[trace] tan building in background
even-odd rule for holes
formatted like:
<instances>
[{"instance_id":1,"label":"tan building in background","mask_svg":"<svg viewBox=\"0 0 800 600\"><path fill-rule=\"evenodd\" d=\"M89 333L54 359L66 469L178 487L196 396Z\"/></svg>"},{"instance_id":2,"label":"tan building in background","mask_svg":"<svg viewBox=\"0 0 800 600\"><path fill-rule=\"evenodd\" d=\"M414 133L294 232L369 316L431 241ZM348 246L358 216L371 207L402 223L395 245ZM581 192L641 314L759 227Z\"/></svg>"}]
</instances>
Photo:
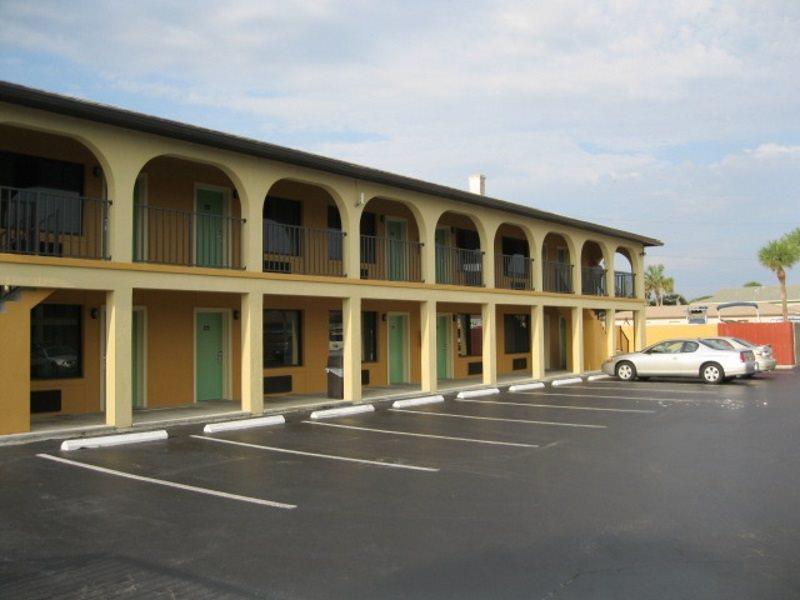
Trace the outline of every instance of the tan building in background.
<instances>
[{"instance_id":1,"label":"tan building in background","mask_svg":"<svg viewBox=\"0 0 800 600\"><path fill-rule=\"evenodd\" d=\"M120 428L150 418L158 408L201 407L260 414L271 407L341 395L343 401L468 385L544 377L549 372L594 370L616 347L615 312L629 310L638 326L631 343L643 345L644 301L641 277L645 247L661 244L658 240L439 185L239 137L0 82L0 341L0 434L25 432L62 415L97 415L97 422Z\"/></svg>"}]
</instances>

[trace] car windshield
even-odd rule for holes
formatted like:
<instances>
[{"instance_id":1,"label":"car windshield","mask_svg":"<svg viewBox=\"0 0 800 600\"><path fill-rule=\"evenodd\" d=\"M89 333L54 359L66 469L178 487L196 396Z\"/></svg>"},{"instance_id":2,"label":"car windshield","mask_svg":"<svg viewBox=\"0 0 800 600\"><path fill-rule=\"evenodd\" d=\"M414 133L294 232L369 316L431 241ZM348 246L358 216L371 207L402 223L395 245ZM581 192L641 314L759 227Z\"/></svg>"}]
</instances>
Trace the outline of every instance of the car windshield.
<instances>
[{"instance_id":1,"label":"car windshield","mask_svg":"<svg viewBox=\"0 0 800 600\"><path fill-rule=\"evenodd\" d=\"M713 338L709 338L701 340L703 344L713 349L720 350L735 350L734 346L729 342L725 340Z\"/></svg>"}]
</instances>

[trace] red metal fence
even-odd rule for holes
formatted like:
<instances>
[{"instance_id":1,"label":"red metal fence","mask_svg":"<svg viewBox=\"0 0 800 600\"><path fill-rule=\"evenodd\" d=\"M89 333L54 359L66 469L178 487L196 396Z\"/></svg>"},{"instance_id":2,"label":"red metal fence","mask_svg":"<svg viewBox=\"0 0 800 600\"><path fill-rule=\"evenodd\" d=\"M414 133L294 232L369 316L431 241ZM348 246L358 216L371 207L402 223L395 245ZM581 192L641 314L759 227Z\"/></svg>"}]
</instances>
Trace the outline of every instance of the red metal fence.
<instances>
[{"instance_id":1,"label":"red metal fence","mask_svg":"<svg viewBox=\"0 0 800 600\"><path fill-rule=\"evenodd\" d=\"M751 323L737 322L735 323L720 323L718 327L719 335L738 337L756 344L770 344L773 350L773 355L779 365L795 365L794 330L792 323Z\"/></svg>"}]
</instances>

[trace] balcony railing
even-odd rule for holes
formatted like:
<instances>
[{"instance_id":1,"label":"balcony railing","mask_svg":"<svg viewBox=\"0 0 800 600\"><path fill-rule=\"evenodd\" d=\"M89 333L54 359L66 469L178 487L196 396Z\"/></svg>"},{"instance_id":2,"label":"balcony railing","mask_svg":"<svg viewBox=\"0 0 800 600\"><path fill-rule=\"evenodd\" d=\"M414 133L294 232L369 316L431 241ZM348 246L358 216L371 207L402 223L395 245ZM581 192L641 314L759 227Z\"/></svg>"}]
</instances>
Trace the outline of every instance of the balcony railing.
<instances>
[{"instance_id":1,"label":"balcony railing","mask_svg":"<svg viewBox=\"0 0 800 600\"><path fill-rule=\"evenodd\" d=\"M6 187L0 187L0 252L22 254L94 259L108 259L108 228L109 200L84 197L66 192Z\"/></svg>"},{"instance_id":2,"label":"balcony railing","mask_svg":"<svg viewBox=\"0 0 800 600\"><path fill-rule=\"evenodd\" d=\"M465 286L483 286L483 252L479 250L471 250L436 244L436 283Z\"/></svg>"},{"instance_id":3,"label":"balcony railing","mask_svg":"<svg viewBox=\"0 0 800 600\"><path fill-rule=\"evenodd\" d=\"M534 290L532 275L533 259L520 254L513 255L497 254L495 261L495 287L499 288L517 290Z\"/></svg>"},{"instance_id":4,"label":"balcony railing","mask_svg":"<svg viewBox=\"0 0 800 600\"><path fill-rule=\"evenodd\" d=\"M362 235L360 239L360 257L361 278L366 279L399 281L421 281L421 243L416 241L391 239L390 238Z\"/></svg>"},{"instance_id":5,"label":"balcony railing","mask_svg":"<svg viewBox=\"0 0 800 600\"><path fill-rule=\"evenodd\" d=\"M615 271L614 275L615 281L615 297L622 297L631 298L635 297L635 293L634 274L629 272Z\"/></svg>"},{"instance_id":6,"label":"balcony railing","mask_svg":"<svg viewBox=\"0 0 800 600\"><path fill-rule=\"evenodd\" d=\"M244 219L147 205L134 205L133 259L137 262L218 268L242 269L242 231Z\"/></svg>"},{"instance_id":7,"label":"balcony railing","mask_svg":"<svg viewBox=\"0 0 800 600\"><path fill-rule=\"evenodd\" d=\"M543 261L542 267L543 269L543 290L548 292L569 293L573 293L572 273L573 265L565 263L550 261Z\"/></svg>"},{"instance_id":8,"label":"balcony railing","mask_svg":"<svg viewBox=\"0 0 800 600\"><path fill-rule=\"evenodd\" d=\"M263 221L264 243L263 270L267 272L332 276L344 276L343 261L343 238L345 234L341 230L313 228L276 223L271 221Z\"/></svg>"},{"instance_id":9,"label":"balcony railing","mask_svg":"<svg viewBox=\"0 0 800 600\"><path fill-rule=\"evenodd\" d=\"M582 293L585 295L606 296L606 275L607 271L601 267L581 266Z\"/></svg>"}]
</instances>

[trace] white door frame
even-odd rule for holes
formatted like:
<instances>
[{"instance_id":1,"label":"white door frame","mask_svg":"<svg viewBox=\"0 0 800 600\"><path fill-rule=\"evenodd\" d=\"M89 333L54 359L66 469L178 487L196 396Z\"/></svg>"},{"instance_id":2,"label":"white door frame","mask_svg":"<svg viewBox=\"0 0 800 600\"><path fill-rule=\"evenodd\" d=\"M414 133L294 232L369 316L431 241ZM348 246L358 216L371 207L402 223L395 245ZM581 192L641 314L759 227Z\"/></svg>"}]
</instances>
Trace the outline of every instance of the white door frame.
<instances>
[{"instance_id":1,"label":"white door frame","mask_svg":"<svg viewBox=\"0 0 800 600\"><path fill-rule=\"evenodd\" d=\"M394 316L398 316L403 318L405 322L404 330L405 334L403 342L404 362L404 383L408 383L410 379L410 346L409 342L410 334L410 313L402 311L390 311L386 313L387 317L386 353L387 359L386 371L387 381L387 385L392 385L390 376L391 368L391 350L390 317Z\"/></svg>"},{"instance_id":2,"label":"white door frame","mask_svg":"<svg viewBox=\"0 0 800 600\"><path fill-rule=\"evenodd\" d=\"M194 307L193 312L193 332L192 337L193 345L192 349L193 359L193 369L192 373L193 383L193 403L198 404L197 393L197 316L201 313L220 313L223 315L222 324L222 350L223 354L222 371L222 388L225 400L230 400L233 398L232 391L232 358L231 354L232 346L232 309L228 308L210 307Z\"/></svg>"}]
</instances>

